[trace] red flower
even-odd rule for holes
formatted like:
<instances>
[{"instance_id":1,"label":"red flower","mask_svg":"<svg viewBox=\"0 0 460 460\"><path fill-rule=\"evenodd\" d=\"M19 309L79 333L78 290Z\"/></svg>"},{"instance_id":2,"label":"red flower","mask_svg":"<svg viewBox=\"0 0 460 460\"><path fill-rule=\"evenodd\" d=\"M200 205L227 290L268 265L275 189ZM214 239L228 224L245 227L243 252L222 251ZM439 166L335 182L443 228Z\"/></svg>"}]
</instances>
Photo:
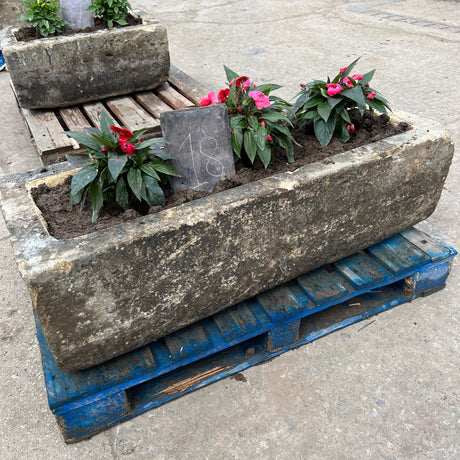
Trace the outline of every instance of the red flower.
<instances>
[{"instance_id":1,"label":"red flower","mask_svg":"<svg viewBox=\"0 0 460 460\"><path fill-rule=\"evenodd\" d=\"M327 93L329 96L333 96L339 93L343 90L342 86L339 84L326 84L327 89Z\"/></svg>"},{"instance_id":2,"label":"red flower","mask_svg":"<svg viewBox=\"0 0 460 460\"><path fill-rule=\"evenodd\" d=\"M107 147L103 147L102 152L107 153L108 151Z\"/></svg>"},{"instance_id":3,"label":"red flower","mask_svg":"<svg viewBox=\"0 0 460 460\"><path fill-rule=\"evenodd\" d=\"M120 128L114 126L110 126L110 128L117 136L119 140L126 140L130 139L133 135L134 134L130 131L126 129Z\"/></svg>"},{"instance_id":4,"label":"red flower","mask_svg":"<svg viewBox=\"0 0 460 460\"><path fill-rule=\"evenodd\" d=\"M236 79L236 82L234 78L230 83L230 87L233 83L235 83L237 87L241 87L244 89L248 89L251 84L248 77L246 76L241 76Z\"/></svg>"},{"instance_id":5,"label":"red flower","mask_svg":"<svg viewBox=\"0 0 460 460\"><path fill-rule=\"evenodd\" d=\"M272 139L270 135L271 134L267 134L267 139L268 141L272 141Z\"/></svg>"},{"instance_id":6,"label":"red flower","mask_svg":"<svg viewBox=\"0 0 460 460\"><path fill-rule=\"evenodd\" d=\"M301 88L305 89L306 87L306 85L301 83L300 86Z\"/></svg>"},{"instance_id":7,"label":"red flower","mask_svg":"<svg viewBox=\"0 0 460 460\"><path fill-rule=\"evenodd\" d=\"M228 88L225 89L221 89L218 94L217 99L219 103L223 103L227 101L229 95L230 89Z\"/></svg>"},{"instance_id":8,"label":"red flower","mask_svg":"<svg viewBox=\"0 0 460 460\"><path fill-rule=\"evenodd\" d=\"M347 69L347 67L343 67L345 68L341 68L340 71L341 73L345 73Z\"/></svg>"},{"instance_id":9,"label":"red flower","mask_svg":"<svg viewBox=\"0 0 460 460\"><path fill-rule=\"evenodd\" d=\"M350 132L354 132L355 130L355 128L353 124L348 124L347 127L347 131Z\"/></svg>"},{"instance_id":10,"label":"red flower","mask_svg":"<svg viewBox=\"0 0 460 460\"><path fill-rule=\"evenodd\" d=\"M355 80L361 80L363 79L363 75L361 74L355 74L351 77Z\"/></svg>"},{"instance_id":11,"label":"red flower","mask_svg":"<svg viewBox=\"0 0 460 460\"><path fill-rule=\"evenodd\" d=\"M261 121L261 126L266 127L266 124L264 120Z\"/></svg>"},{"instance_id":12,"label":"red flower","mask_svg":"<svg viewBox=\"0 0 460 460\"><path fill-rule=\"evenodd\" d=\"M122 151L128 155L131 155L135 153L135 147L133 144L120 140L120 144Z\"/></svg>"},{"instance_id":13,"label":"red flower","mask_svg":"<svg viewBox=\"0 0 460 460\"><path fill-rule=\"evenodd\" d=\"M215 92L210 92L205 98L204 96L200 102L201 107L202 106L215 105L215 103L216 97Z\"/></svg>"},{"instance_id":14,"label":"red flower","mask_svg":"<svg viewBox=\"0 0 460 460\"><path fill-rule=\"evenodd\" d=\"M376 92L372 91L366 96L370 99L374 99L374 97L376 94Z\"/></svg>"},{"instance_id":15,"label":"red flower","mask_svg":"<svg viewBox=\"0 0 460 460\"><path fill-rule=\"evenodd\" d=\"M352 88L354 86L351 80L349 79L351 78L346 77L343 79L343 83L347 85L349 87L347 88Z\"/></svg>"}]
</instances>

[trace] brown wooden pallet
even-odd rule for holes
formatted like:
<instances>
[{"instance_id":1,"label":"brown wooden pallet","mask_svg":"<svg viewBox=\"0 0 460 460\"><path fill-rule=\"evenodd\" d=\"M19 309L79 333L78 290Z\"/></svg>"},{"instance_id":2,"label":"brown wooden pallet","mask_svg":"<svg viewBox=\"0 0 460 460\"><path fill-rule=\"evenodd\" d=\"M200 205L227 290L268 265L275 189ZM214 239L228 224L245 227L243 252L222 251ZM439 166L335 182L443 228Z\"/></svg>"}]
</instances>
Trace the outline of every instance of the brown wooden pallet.
<instances>
[{"instance_id":1,"label":"brown wooden pallet","mask_svg":"<svg viewBox=\"0 0 460 460\"><path fill-rule=\"evenodd\" d=\"M63 108L33 110L20 108L32 137L41 161L45 166L54 163L65 160L65 155L80 150L79 144L62 133L67 130L78 131L90 126L98 127L101 110L105 109L114 120L121 126L133 131L146 128L145 139L152 137L161 136L160 116L162 112L184 108L188 106L198 105L202 97L207 93L207 89L175 66L171 66L170 75L168 81L151 91L138 92L127 95L105 99Z\"/></svg>"}]
</instances>

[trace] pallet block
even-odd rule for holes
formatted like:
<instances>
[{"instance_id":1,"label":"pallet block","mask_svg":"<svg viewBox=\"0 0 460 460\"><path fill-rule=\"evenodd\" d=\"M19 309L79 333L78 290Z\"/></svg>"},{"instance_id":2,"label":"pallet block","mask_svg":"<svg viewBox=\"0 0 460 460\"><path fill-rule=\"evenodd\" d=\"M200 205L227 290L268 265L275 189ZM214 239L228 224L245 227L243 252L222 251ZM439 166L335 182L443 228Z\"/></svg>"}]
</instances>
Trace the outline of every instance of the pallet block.
<instances>
[{"instance_id":1,"label":"pallet block","mask_svg":"<svg viewBox=\"0 0 460 460\"><path fill-rule=\"evenodd\" d=\"M332 264L322 267L180 330L161 339L96 367L84 371L69 373L58 369L38 323L37 328L49 405L56 418L66 442L76 442L169 401L330 333L421 296L427 295L444 287L456 250L415 229L409 229L365 250Z\"/></svg>"},{"instance_id":2,"label":"pallet block","mask_svg":"<svg viewBox=\"0 0 460 460\"><path fill-rule=\"evenodd\" d=\"M145 128L144 140L152 137L161 136L160 117L161 112L180 109L190 106L199 105L200 100L207 92L206 88L176 67L171 65L169 80L153 90L81 104L77 106L53 109L43 109L33 110L21 108L21 112L33 139L37 151L42 162L46 166L50 164L65 160L66 154L75 153L82 150L76 141L62 133L67 130L80 131L87 127L99 127L100 114L103 109L121 126L133 131Z\"/></svg>"}]
</instances>

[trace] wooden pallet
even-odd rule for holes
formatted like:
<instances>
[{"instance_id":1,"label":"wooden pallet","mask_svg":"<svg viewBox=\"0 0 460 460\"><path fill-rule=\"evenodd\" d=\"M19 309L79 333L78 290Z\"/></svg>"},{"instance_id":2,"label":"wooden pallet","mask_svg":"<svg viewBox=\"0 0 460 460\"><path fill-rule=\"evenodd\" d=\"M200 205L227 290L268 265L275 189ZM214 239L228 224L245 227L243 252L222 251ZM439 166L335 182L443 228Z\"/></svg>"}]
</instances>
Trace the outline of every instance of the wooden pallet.
<instances>
[{"instance_id":1,"label":"wooden pallet","mask_svg":"<svg viewBox=\"0 0 460 460\"><path fill-rule=\"evenodd\" d=\"M427 295L444 287L456 250L415 229L409 229L361 252L301 276L292 281L225 310L148 345L91 369L73 373L67 373L57 368L38 323L37 328L49 405L56 418L66 442L76 442L169 401L337 330L409 301L419 296Z\"/></svg>"},{"instance_id":2,"label":"wooden pallet","mask_svg":"<svg viewBox=\"0 0 460 460\"><path fill-rule=\"evenodd\" d=\"M150 137L161 136L160 116L162 112L185 108L189 106L198 105L202 97L207 93L207 89L176 67L171 66L170 76L167 82L151 91L138 92L125 96L116 97L69 107L43 110L20 109L33 139L36 149L43 164L47 165L65 160L65 154L78 152L80 148L77 142L62 133L66 130L81 130L86 127L99 127L99 121L101 112L104 108L118 124L132 131L146 129L145 140Z\"/></svg>"}]
</instances>

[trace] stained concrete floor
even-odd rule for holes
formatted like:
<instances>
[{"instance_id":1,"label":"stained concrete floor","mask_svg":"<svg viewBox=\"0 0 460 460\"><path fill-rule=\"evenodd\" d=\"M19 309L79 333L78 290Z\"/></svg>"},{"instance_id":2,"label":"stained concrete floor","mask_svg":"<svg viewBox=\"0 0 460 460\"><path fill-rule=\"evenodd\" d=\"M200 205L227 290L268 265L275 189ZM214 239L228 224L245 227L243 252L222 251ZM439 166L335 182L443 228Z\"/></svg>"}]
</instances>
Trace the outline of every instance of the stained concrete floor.
<instances>
[{"instance_id":1,"label":"stained concrete floor","mask_svg":"<svg viewBox=\"0 0 460 460\"><path fill-rule=\"evenodd\" d=\"M15 266L7 230L2 220L0 224L0 394L0 459L193 459L238 458L297 459L374 458L402 459L439 458L455 459L460 457L460 406L459 261L454 264L446 289L427 297L418 299L281 356L265 364L243 371L243 378L223 380L74 445L65 445L47 403L29 296ZM449 0L356 1L336 0L255 0L251 2L238 0L189 1L132 0L132 5L152 15L168 27L172 62L194 77L218 90L225 80L223 63L258 83L275 82L286 85L278 94L287 97L295 93L299 83L326 76L360 56L359 72L376 68L375 85L389 100L393 108L421 115L442 123L460 146L459 103L460 73L458 63L460 36L460 2ZM3 71L0 75L0 173L24 171L40 165L8 85L8 74ZM457 151L437 211L417 227L459 248L459 155Z\"/></svg>"}]
</instances>

